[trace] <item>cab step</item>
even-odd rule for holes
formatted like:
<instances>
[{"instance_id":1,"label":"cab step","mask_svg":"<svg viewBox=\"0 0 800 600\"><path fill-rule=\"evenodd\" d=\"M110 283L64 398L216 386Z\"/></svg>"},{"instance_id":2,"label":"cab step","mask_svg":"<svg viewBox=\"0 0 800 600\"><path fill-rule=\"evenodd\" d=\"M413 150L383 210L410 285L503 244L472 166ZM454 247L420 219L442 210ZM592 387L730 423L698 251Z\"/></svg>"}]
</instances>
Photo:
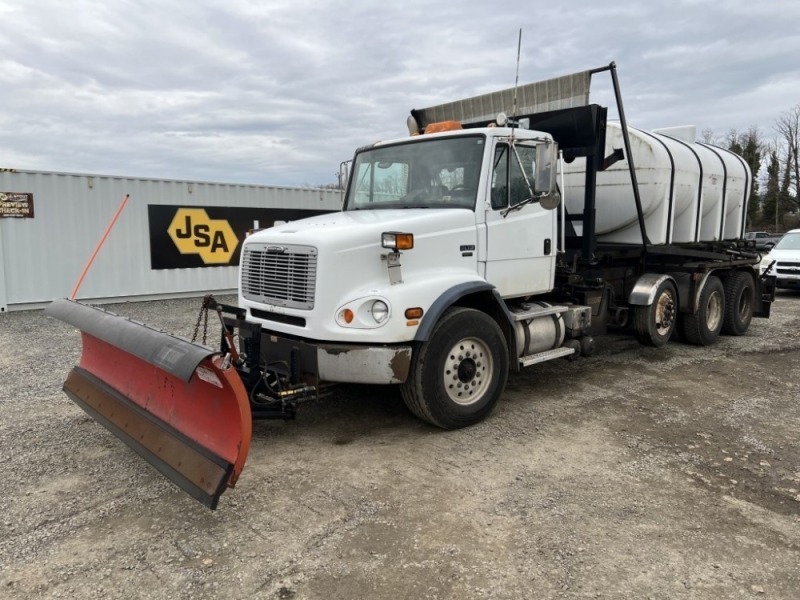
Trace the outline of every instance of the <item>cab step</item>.
<instances>
[{"instance_id":1,"label":"cab step","mask_svg":"<svg viewBox=\"0 0 800 600\"><path fill-rule=\"evenodd\" d=\"M521 367L526 367L532 365L575 354L578 351L574 348L568 347L560 347L557 348L537 353L521 357L519 363Z\"/></svg>"}]
</instances>

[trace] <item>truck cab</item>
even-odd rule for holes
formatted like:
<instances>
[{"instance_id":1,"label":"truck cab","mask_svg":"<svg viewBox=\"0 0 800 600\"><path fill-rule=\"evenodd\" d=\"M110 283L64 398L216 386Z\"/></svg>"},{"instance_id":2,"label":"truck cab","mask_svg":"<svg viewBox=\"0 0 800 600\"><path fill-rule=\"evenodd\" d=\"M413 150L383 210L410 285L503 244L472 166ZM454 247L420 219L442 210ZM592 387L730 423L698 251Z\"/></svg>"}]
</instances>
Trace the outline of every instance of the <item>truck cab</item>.
<instances>
[{"instance_id":1,"label":"truck cab","mask_svg":"<svg viewBox=\"0 0 800 600\"><path fill-rule=\"evenodd\" d=\"M419 347L435 336L443 318L455 303L474 307L456 319L462 330L469 320L488 320L493 343L481 342L483 362L467 358L454 362L457 386L475 388L483 378L506 377L514 323L504 300L544 294L553 290L557 238L556 145L549 133L500 127L464 129L453 123L433 128L438 131L362 147L355 154L343 211L281 225L250 235L243 246L239 306L246 311L246 322L260 326L259 353L286 357L295 352L297 368L315 381L407 384L412 377ZM553 320L544 350L556 349L563 340L563 330ZM486 314L504 312L502 327ZM485 385L494 395L497 381ZM451 427L450 421L438 419L437 423ZM485 372L491 354L492 370Z\"/></svg>"},{"instance_id":2,"label":"truck cab","mask_svg":"<svg viewBox=\"0 0 800 600\"><path fill-rule=\"evenodd\" d=\"M553 288L556 222L553 202L555 163L555 145L551 136L540 132L502 128L486 128L463 130L454 122L448 131L420 135L359 150L355 157L352 178L344 210L349 211L399 209L408 211L469 210L468 220L474 229L474 239L444 249L455 267L467 264L481 277L493 285L504 298L544 293ZM455 214L447 214L446 219L455 219ZM546 196L549 202L540 202Z\"/></svg>"}]
</instances>

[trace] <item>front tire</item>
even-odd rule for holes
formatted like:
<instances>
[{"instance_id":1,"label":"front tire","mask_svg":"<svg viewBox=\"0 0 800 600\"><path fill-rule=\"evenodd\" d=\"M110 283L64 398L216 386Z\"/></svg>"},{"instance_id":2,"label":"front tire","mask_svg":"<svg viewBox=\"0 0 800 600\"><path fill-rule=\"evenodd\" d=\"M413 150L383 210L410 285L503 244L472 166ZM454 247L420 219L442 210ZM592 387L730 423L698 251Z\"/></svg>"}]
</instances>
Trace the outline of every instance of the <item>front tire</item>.
<instances>
[{"instance_id":1,"label":"front tire","mask_svg":"<svg viewBox=\"0 0 800 600\"><path fill-rule=\"evenodd\" d=\"M724 285L725 293L725 313L722 330L722 334L740 336L745 334L752 320L755 298L755 288L753 278L745 272L735 272L727 278Z\"/></svg>"},{"instance_id":2,"label":"front tire","mask_svg":"<svg viewBox=\"0 0 800 600\"><path fill-rule=\"evenodd\" d=\"M715 276L709 276L701 292L697 313L684 315L682 321L682 335L684 340L695 345L707 346L712 344L717 340L723 325L725 310L725 291L721 280Z\"/></svg>"},{"instance_id":3,"label":"front tire","mask_svg":"<svg viewBox=\"0 0 800 600\"><path fill-rule=\"evenodd\" d=\"M408 380L400 386L405 405L420 419L444 429L457 429L477 423L490 414L504 390L508 375L509 357L505 338L499 326L491 317L477 310L461 307L454 307L447 310L433 329L429 340L420 345L415 351Z\"/></svg>"}]
</instances>

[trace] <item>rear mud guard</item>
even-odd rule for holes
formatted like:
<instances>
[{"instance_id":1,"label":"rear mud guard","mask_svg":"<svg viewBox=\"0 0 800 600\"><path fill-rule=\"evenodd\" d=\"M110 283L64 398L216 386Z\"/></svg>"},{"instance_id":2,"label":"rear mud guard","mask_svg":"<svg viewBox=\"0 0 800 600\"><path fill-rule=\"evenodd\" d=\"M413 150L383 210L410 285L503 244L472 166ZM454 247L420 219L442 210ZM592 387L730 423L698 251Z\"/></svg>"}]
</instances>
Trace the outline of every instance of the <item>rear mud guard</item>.
<instances>
[{"instance_id":1,"label":"rear mud guard","mask_svg":"<svg viewBox=\"0 0 800 600\"><path fill-rule=\"evenodd\" d=\"M64 299L53 301L44 312L81 330L83 348L80 363L70 371L63 388L70 398L97 421L127 444L164 475L194 498L213 510L226 488L234 486L244 466L250 446L252 422L247 392L235 368L228 366L218 352L101 309Z\"/></svg>"}]
</instances>

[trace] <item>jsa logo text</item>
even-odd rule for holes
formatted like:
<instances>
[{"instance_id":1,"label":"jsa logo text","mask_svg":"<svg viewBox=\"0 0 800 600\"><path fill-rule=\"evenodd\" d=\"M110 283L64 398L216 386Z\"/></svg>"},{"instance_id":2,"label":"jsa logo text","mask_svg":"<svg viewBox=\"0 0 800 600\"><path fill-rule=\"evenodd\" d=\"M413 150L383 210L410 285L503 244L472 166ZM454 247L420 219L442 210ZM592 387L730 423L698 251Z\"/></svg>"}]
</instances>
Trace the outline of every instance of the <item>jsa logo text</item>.
<instances>
[{"instance_id":1,"label":"jsa logo text","mask_svg":"<svg viewBox=\"0 0 800 600\"><path fill-rule=\"evenodd\" d=\"M196 208L181 208L176 213L169 227L168 232L176 247L181 254L198 254L205 264L223 264L229 262L238 244L238 239L227 220L219 219L210 219L204 209Z\"/></svg>"}]
</instances>

